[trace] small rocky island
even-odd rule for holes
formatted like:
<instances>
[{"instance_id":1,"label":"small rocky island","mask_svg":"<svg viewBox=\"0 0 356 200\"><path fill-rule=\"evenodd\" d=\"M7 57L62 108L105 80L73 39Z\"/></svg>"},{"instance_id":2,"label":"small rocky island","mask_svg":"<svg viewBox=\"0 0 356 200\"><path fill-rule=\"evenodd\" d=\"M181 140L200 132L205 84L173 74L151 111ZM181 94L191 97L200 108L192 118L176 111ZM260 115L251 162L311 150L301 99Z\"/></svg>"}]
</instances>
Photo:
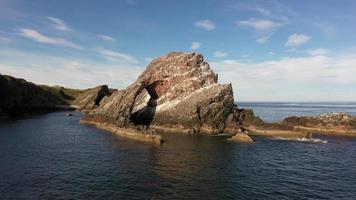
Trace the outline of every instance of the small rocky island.
<instances>
[{"instance_id":1,"label":"small rocky island","mask_svg":"<svg viewBox=\"0 0 356 200\"><path fill-rule=\"evenodd\" d=\"M152 141L158 143L162 142L161 136L156 132L163 131L179 132L191 134L198 133L210 135L228 135L232 137L232 140L239 140L249 142L253 140L243 131L242 126L244 115L243 110L238 109L234 102L233 93L231 84L218 84L218 75L213 72L206 61L205 63L202 55L194 53L171 52L152 61L144 72L139 76L137 80L125 89L116 91L110 95L104 97L100 102L99 106L85 114L81 122L95 125L99 128L111 131L123 136L146 141Z\"/></svg>"}]
</instances>

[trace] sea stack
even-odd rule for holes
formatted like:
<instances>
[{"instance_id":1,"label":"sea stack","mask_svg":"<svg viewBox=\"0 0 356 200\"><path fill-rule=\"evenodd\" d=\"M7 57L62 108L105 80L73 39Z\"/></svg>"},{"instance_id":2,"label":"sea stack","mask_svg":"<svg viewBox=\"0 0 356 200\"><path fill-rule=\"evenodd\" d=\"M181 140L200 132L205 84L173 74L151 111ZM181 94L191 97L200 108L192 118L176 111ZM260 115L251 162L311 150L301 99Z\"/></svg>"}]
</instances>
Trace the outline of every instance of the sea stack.
<instances>
[{"instance_id":1,"label":"sea stack","mask_svg":"<svg viewBox=\"0 0 356 200\"><path fill-rule=\"evenodd\" d=\"M241 130L241 111L234 104L233 92L231 84L218 84L218 77L204 60L202 54L177 52L173 52L155 59L151 62L143 73L139 76L137 80L125 89L116 91L109 96L105 96L96 108L85 114L81 122L84 123L94 124L99 127L119 134L125 136L146 141L161 142L161 138L155 131L169 131L189 133L198 133L212 135L227 134L233 136L237 134L243 134Z\"/></svg>"}]
</instances>

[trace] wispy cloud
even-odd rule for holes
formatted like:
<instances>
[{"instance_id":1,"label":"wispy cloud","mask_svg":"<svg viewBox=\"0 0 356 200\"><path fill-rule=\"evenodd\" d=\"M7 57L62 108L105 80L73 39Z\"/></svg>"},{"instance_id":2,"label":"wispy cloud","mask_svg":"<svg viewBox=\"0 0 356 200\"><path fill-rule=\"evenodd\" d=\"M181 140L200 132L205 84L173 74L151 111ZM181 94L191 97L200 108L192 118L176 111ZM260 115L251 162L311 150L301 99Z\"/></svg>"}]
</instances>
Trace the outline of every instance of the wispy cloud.
<instances>
[{"instance_id":1,"label":"wispy cloud","mask_svg":"<svg viewBox=\"0 0 356 200\"><path fill-rule=\"evenodd\" d=\"M255 10L261 14L266 16L270 16L271 14L269 10L265 8L259 7L254 7L254 11Z\"/></svg>"},{"instance_id":2,"label":"wispy cloud","mask_svg":"<svg viewBox=\"0 0 356 200\"><path fill-rule=\"evenodd\" d=\"M40 84L57 85L74 88L83 88L94 87L103 84L107 84L111 87L116 88L123 88L135 81L138 75L142 72L144 68L140 66L127 64L104 64L88 59L83 58L54 56L52 55L35 53L13 50L0 49L0 57L5 58L0 60L0 73L27 79L29 81Z\"/></svg>"},{"instance_id":3,"label":"wispy cloud","mask_svg":"<svg viewBox=\"0 0 356 200\"><path fill-rule=\"evenodd\" d=\"M260 44L264 44L268 42L269 39L273 34L279 27L284 26L284 23L281 23L277 22L267 19L261 19L251 18L249 19L236 22L237 25L240 26L244 27L251 28L255 31L256 36L255 37L256 42Z\"/></svg>"},{"instance_id":4,"label":"wispy cloud","mask_svg":"<svg viewBox=\"0 0 356 200\"><path fill-rule=\"evenodd\" d=\"M309 55L314 56L322 55L326 55L330 53L331 51L328 49L322 48L318 48L316 49L312 49L307 51Z\"/></svg>"},{"instance_id":5,"label":"wispy cloud","mask_svg":"<svg viewBox=\"0 0 356 200\"><path fill-rule=\"evenodd\" d=\"M99 38L105 41L115 41L115 39L113 37L105 35L98 35L98 39Z\"/></svg>"},{"instance_id":6,"label":"wispy cloud","mask_svg":"<svg viewBox=\"0 0 356 200\"><path fill-rule=\"evenodd\" d=\"M190 49L194 51L195 50L199 49L200 48L202 44L199 42L192 42Z\"/></svg>"},{"instance_id":7,"label":"wispy cloud","mask_svg":"<svg viewBox=\"0 0 356 200\"><path fill-rule=\"evenodd\" d=\"M111 50L100 48L98 50L99 54L100 53L107 59L111 61L119 62L130 63L138 64L139 62L132 56L124 53Z\"/></svg>"},{"instance_id":8,"label":"wispy cloud","mask_svg":"<svg viewBox=\"0 0 356 200\"><path fill-rule=\"evenodd\" d=\"M207 31L211 31L215 29L215 25L212 21L208 20L201 20L194 23L195 26L203 29Z\"/></svg>"},{"instance_id":9,"label":"wispy cloud","mask_svg":"<svg viewBox=\"0 0 356 200\"><path fill-rule=\"evenodd\" d=\"M228 53L221 51L215 51L214 53L214 57L219 58L227 57L228 55Z\"/></svg>"},{"instance_id":10,"label":"wispy cloud","mask_svg":"<svg viewBox=\"0 0 356 200\"><path fill-rule=\"evenodd\" d=\"M66 47L78 49L82 49L82 47L72 42L62 38L52 37L47 36L42 34L37 31L32 29L22 28L20 29L19 30L19 35L40 43L48 44L53 45Z\"/></svg>"},{"instance_id":11,"label":"wispy cloud","mask_svg":"<svg viewBox=\"0 0 356 200\"><path fill-rule=\"evenodd\" d=\"M310 36L303 34L293 34L289 36L285 44L286 47L293 47L301 45L307 43L311 38Z\"/></svg>"},{"instance_id":12,"label":"wispy cloud","mask_svg":"<svg viewBox=\"0 0 356 200\"><path fill-rule=\"evenodd\" d=\"M64 21L58 18L52 17L51 18L50 16L46 18L51 21L53 24L52 23L53 28L58 29L56 30L67 31L71 31L71 29L66 25Z\"/></svg>"},{"instance_id":13,"label":"wispy cloud","mask_svg":"<svg viewBox=\"0 0 356 200\"><path fill-rule=\"evenodd\" d=\"M279 23L266 19L259 19L251 18L251 19L239 21L237 23L238 25L243 26L249 27L254 29L257 31L264 31L274 29L283 25L284 24Z\"/></svg>"}]
</instances>

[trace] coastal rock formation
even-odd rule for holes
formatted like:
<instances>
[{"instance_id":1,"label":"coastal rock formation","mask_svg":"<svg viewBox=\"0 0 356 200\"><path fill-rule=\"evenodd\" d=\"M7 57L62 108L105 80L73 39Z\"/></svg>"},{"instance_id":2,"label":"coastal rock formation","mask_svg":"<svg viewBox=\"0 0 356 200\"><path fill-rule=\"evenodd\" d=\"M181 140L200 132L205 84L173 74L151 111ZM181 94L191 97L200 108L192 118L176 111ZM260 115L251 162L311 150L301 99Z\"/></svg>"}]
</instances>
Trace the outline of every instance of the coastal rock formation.
<instances>
[{"instance_id":1,"label":"coastal rock formation","mask_svg":"<svg viewBox=\"0 0 356 200\"><path fill-rule=\"evenodd\" d=\"M345 113L331 113L329 114L323 114L315 116L306 116L298 117L292 116L294 117L288 117L283 120L283 124L295 126L316 127L342 127L345 129L356 129L356 118Z\"/></svg>"},{"instance_id":2,"label":"coastal rock formation","mask_svg":"<svg viewBox=\"0 0 356 200\"><path fill-rule=\"evenodd\" d=\"M77 90L70 89L57 86L53 87L42 85L37 85L22 79L15 78L11 76L5 75L0 74L0 119L4 119L32 114L52 111L66 109L70 109L69 106L74 99L81 91Z\"/></svg>"},{"instance_id":3,"label":"coastal rock formation","mask_svg":"<svg viewBox=\"0 0 356 200\"><path fill-rule=\"evenodd\" d=\"M240 112L234 104L233 93L231 84L218 84L218 75L213 72L200 54L193 53L171 52L152 61L146 69L138 78L136 81L125 89L115 92L110 96L104 97L97 108L89 112L83 117L82 122L96 124L105 124L119 128L145 130L169 130L190 133L203 133L211 135L215 135L225 133L233 135L241 133L240 125L239 121L241 117Z\"/></svg>"},{"instance_id":4,"label":"coastal rock formation","mask_svg":"<svg viewBox=\"0 0 356 200\"><path fill-rule=\"evenodd\" d=\"M9 76L0 74L0 118L5 119L11 117L21 116L29 114L44 112L53 111L58 109L58 105L68 105L68 104L65 98L58 93L61 91L61 95L69 96L64 93L64 90L55 89L48 86L43 86L34 84L23 79L19 79Z\"/></svg>"},{"instance_id":5,"label":"coastal rock formation","mask_svg":"<svg viewBox=\"0 0 356 200\"><path fill-rule=\"evenodd\" d=\"M331 113L329 114L323 114L315 116L289 117L283 120L282 124L287 126L291 126L298 130L305 131L320 133L339 135L352 135L356 136L356 116L351 116L345 113Z\"/></svg>"},{"instance_id":6,"label":"coastal rock formation","mask_svg":"<svg viewBox=\"0 0 356 200\"><path fill-rule=\"evenodd\" d=\"M278 123L268 123L261 120L257 117L254 117L253 111L250 111L249 117L243 122L243 126L249 133L249 135L256 135L276 137L295 138L303 138L310 137L311 133L332 135L341 136L356 136L356 117L343 113L335 113L323 114L315 116L293 116L285 118L282 122Z\"/></svg>"},{"instance_id":7,"label":"coastal rock formation","mask_svg":"<svg viewBox=\"0 0 356 200\"><path fill-rule=\"evenodd\" d=\"M99 106L100 101L106 96L110 96L112 92L110 90L107 85L100 85L102 86L97 86L97 87L84 90L75 100L73 104L78 107L79 110L91 110Z\"/></svg>"}]
</instances>

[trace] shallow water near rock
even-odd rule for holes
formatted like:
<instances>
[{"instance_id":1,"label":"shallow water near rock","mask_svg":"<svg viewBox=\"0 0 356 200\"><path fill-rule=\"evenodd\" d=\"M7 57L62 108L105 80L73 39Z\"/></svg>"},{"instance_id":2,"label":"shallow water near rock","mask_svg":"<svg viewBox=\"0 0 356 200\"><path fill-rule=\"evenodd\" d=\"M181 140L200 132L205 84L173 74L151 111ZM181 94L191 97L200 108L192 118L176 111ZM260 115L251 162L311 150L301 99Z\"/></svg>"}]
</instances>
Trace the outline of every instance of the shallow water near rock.
<instances>
[{"instance_id":1,"label":"shallow water near rock","mask_svg":"<svg viewBox=\"0 0 356 200\"><path fill-rule=\"evenodd\" d=\"M317 137L329 141L325 144L284 140L273 140L256 136L254 144L238 144L225 141L218 137L189 136L176 134L164 134L164 139L168 141L160 146L135 141L119 137L91 126L78 124L81 113L73 112L73 116L65 116L65 112L57 112L15 121L0 122L0 199L258 199L353 199L356 195L356 138Z\"/></svg>"}]
</instances>

